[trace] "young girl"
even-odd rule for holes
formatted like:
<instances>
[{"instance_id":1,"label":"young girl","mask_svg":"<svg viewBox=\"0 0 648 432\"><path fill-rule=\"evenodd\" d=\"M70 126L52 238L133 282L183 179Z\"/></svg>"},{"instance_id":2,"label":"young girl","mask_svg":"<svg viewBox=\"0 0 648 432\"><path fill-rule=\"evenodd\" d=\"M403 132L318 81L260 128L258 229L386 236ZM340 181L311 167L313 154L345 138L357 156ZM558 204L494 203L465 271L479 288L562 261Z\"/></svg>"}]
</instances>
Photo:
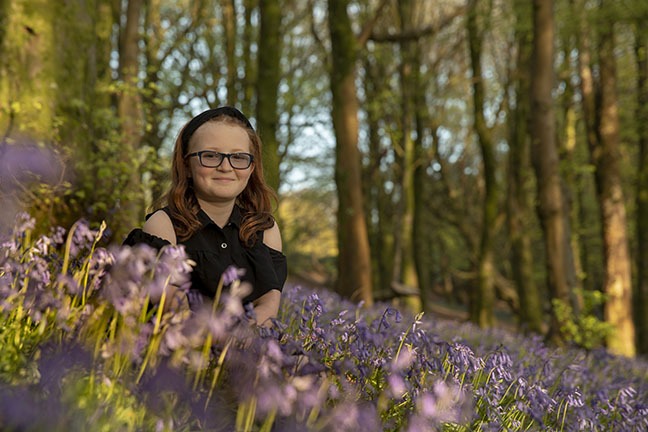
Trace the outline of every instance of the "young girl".
<instances>
[{"instance_id":1,"label":"young girl","mask_svg":"<svg viewBox=\"0 0 648 432\"><path fill-rule=\"evenodd\" d=\"M251 284L252 292L243 299L244 304L253 303L257 325L270 326L278 311L281 293L287 274L287 261L281 251L282 247L280 231L271 213L271 203L274 193L264 181L261 157L261 141L248 120L240 111L230 106L207 110L195 117L184 126L175 143L172 166L172 183L167 196L166 205L148 216L143 228L132 230L123 244L130 245L145 243L158 249L168 244L183 244L188 255L196 264L191 276L192 284L189 294L189 306L202 301L203 297L213 298L223 272L232 265L245 271L241 279Z\"/></svg>"}]
</instances>

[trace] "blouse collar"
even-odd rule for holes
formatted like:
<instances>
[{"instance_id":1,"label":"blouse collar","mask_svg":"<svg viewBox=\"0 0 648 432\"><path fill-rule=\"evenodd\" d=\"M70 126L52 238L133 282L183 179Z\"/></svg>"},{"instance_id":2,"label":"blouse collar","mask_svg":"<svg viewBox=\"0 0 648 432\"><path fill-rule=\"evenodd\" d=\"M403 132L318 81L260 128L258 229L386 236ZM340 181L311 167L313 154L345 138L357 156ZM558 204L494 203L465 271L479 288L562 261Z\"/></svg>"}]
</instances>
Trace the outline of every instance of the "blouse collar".
<instances>
[{"instance_id":1,"label":"blouse collar","mask_svg":"<svg viewBox=\"0 0 648 432\"><path fill-rule=\"evenodd\" d=\"M234 225L238 228L240 228L242 217L241 210L239 206L235 204L229 218L228 222ZM198 219L202 226L204 227L210 224L216 224L207 214L202 208L198 214Z\"/></svg>"}]
</instances>

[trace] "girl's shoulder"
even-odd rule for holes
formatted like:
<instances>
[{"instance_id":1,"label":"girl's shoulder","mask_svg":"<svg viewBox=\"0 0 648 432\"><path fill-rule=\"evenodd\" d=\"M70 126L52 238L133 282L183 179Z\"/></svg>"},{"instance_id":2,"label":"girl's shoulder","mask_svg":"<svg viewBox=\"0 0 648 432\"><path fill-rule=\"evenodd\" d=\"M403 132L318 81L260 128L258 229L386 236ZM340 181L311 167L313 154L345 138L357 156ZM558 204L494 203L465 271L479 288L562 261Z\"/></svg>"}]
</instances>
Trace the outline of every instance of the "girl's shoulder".
<instances>
[{"instance_id":1,"label":"girl's shoulder","mask_svg":"<svg viewBox=\"0 0 648 432\"><path fill-rule=\"evenodd\" d=\"M280 252L282 251L282 243L281 234L278 226L275 220L272 227L263 231L263 243L270 248Z\"/></svg>"},{"instance_id":2,"label":"girl's shoulder","mask_svg":"<svg viewBox=\"0 0 648 432\"><path fill-rule=\"evenodd\" d=\"M168 212L168 208L165 207L147 215L145 223L142 230L146 233L159 237L168 241L172 244L176 244L177 242L175 230Z\"/></svg>"}]
</instances>

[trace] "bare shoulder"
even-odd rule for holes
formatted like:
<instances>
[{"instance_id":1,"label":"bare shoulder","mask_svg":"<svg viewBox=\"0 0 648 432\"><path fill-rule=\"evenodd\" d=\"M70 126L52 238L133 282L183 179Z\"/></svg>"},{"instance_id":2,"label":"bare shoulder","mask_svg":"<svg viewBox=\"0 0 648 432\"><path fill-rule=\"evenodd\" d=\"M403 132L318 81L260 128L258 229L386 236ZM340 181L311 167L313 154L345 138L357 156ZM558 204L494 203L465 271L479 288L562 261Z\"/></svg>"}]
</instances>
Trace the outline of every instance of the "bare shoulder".
<instances>
[{"instance_id":1,"label":"bare shoulder","mask_svg":"<svg viewBox=\"0 0 648 432\"><path fill-rule=\"evenodd\" d=\"M176 243L176 234L169 216L163 210L158 210L148 218L143 227L142 230L147 233L164 239L175 245Z\"/></svg>"},{"instance_id":2,"label":"bare shoulder","mask_svg":"<svg viewBox=\"0 0 648 432\"><path fill-rule=\"evenodd\" d=\"M264 231L263 242L269 247L278 251L282 251L282 243L281 234L278 226L276 221L272 227Z\"/></svg>"}]
</instances>

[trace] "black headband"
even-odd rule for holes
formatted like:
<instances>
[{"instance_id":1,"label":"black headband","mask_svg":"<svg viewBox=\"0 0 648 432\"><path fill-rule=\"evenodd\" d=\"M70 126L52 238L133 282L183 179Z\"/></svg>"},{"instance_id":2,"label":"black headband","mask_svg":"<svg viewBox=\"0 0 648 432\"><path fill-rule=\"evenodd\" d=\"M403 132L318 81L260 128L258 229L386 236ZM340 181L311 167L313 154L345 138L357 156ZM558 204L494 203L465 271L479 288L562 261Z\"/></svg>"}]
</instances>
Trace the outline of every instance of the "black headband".
<instances>
[{"instance_id":1,"label":"black headband","mask_svg":"<svg viewBox=\"0 0 648 432\"><path fill-rule=\"evenodd\" d=\"M187 148L190 138L198 128L208 121L218 117L225 116L233 118L238 120L244 124L246 128L247 128L254 132L254 130L251 124L247 118L242 112L235 108L230 106L224 106L218 108L206 110L193 118L184 129L182 133L182 141L184 148Z\"/></svg>"}]
</instances>

